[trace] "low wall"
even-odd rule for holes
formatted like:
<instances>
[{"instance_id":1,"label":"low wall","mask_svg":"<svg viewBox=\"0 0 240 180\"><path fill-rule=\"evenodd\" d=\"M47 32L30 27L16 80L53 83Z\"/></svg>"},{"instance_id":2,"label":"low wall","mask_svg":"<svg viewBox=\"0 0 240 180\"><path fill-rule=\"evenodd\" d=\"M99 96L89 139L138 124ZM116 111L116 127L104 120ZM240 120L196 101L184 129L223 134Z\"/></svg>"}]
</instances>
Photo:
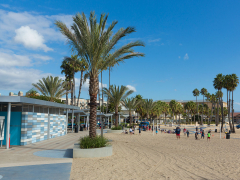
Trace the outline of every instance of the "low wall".
<instances>
[{"instance_id":1,"label":"low wall","mask_svg":"<svg viewBox=\"0 0 240 180\"><path fill-rule=\"evenodd\" d=\"M80 149L80 145L78 144L74 144L73 153L73 158L87 158L104 157L111 156L112 154L112 147L113 146L109 145L105 147L100 148L86 149Z\"/></svg>"},{"instance_id":2,"label":"low wall","mask_svg":"<svg viewBox=\"0 0 240 180\"><path fill-rule=\"evenodd\" d=\"M120 134L124 131L122 130L113 130L109 129L108 128L107 133L113 133Z\"/></svg>"}]
</instances>

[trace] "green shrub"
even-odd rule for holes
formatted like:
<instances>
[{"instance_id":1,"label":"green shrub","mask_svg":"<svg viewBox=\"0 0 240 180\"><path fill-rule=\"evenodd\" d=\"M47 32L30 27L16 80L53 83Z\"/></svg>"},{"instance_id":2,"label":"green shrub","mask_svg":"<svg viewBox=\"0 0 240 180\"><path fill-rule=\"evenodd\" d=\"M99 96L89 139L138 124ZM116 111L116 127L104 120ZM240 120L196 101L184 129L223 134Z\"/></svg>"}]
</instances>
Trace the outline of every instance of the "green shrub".
<instances>
[{"instance_id":1,"label":"green shrub","mask_svg":"<svg viewBox=\"0 0 240 180\"><path fill-rule=\"evenodd\" d=\"M119 126L111 128L111 130L122 130L122 126Z\"/></svg>"},{"instance_id":2,"label":"green shrub","mask_svg":"<svg viewBox=\"0 0 240 180\"><path fill-rule=\"evenodd\" d=\"M96 136L95 138L91 138L88 136L86 136L80 139L80 148L84 149L97 148L106 147L107 143L108 143L108 139L104 138L106 137Z\"/></svg>"}]
</instances>

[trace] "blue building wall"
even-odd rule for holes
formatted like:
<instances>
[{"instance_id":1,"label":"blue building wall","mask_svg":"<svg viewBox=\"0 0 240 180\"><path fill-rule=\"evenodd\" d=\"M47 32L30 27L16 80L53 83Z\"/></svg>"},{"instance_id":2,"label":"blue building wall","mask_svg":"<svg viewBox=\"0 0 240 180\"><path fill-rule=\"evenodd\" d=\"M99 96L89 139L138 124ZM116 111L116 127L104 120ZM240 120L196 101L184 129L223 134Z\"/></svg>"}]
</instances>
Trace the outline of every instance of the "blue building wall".
<instances>
[{"instance_id":1,"label":"blue building wall","mask_svg":"<svg viewBox=\"0 0 240 180\"><path fill-rule=\"evenodd\" d=\"M43 113L25 112L11 112L10 127L10 145L25 145L42 141L47 139L48 127L48 114ZM50 114L50 138L53 138L58 136L62 136L66 134L66 116L62 115ZM5 116L5 121L4 138L3 145L6 145L6 134L7 116L7 112L0 112L0 116Z\"/></svg>"},{"instance_id":2,"label":"blue building wall","mask_svg":"<svg viewBox=\"0 0 240 180\"><path fill-rule=\"evenodd\" d=\"M21 133L21 126L22 116L22 112L11 112L10 125L10 145L20 145ZM6 133L7 117L7 112L0 112L0 116L5 116L5 123L4 136L3 145L6 145Z\"/></svg>"},{"instance_id":3,"label":"blue building wall","mask_svg":"<svg viewBox=\"0 0 240 180\"><path fill-rule=\"evenodd\" d=\"M23 112L22 114L21 141L21 145L25 145L41 141L47 139L48 127L48 114L43 113ZM50 138L55 138L53 137L61 136L66 134L66 128L65 130L66 124L66 116L64 115L60 115L50 114Z\"/></svg>"}]
</instances>

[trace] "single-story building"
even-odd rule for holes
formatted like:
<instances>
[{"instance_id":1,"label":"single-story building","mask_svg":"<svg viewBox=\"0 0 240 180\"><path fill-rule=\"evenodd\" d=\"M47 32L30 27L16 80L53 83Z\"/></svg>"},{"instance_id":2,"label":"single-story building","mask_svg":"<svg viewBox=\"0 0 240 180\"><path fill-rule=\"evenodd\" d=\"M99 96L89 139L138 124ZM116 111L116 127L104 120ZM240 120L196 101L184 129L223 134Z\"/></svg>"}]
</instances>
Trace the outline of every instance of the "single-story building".
<instances>
[{"instance_id":1,"label":"single-story building","mask_svg":"<svg viewBox=\"0 0 240 180\"><path fill-rule=\"evenodd\" d=\"M67 133L67 115L69 110L79 110L79 107L63 104L35 99L21 96L0 96L0 124L1 122L0 129L0 140L3 139L2 144L6 146L7 150L9 147L9 141L5 140L10 138L10 145L25 145L64 135ZM64 111L67 111L66 115L64 115Z\"/></svg>"}]
</instances>

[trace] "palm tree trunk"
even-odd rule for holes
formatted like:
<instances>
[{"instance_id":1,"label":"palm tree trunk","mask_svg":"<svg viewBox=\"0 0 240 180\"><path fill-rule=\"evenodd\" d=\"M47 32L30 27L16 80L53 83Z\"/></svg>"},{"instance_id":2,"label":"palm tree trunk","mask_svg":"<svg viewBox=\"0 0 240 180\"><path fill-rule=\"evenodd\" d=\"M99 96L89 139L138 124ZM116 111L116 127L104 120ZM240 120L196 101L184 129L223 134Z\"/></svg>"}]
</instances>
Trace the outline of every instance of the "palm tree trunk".
<instances>
[{"instance_id":1,"label":"palm tree trunk","mask_svg":"<svg viewBox=\"0 0 240 180\"><path fill-rule=\"evenodd\" d=\"M130 127L132 124L132 120L131 111L129 110L130 123Z\"/></svg>"},{"instance_id":2,"label":"palm tree trunk","mask_svg":"<svg viewBox=\"0 0 240 180\"><path fill-rule=\"evenodd\" d=\"M199 119L198 105L197 100L197 95L196 97L197 109L197 113Z\"/></svg>"},{"instance_id":3,"label":"palm tree trunk","mask_svg":"<svg viewBox=\"0 0 240 180\"><path fill-rule=\"evenodd\" d=\"M75 89L75 75L73 73L73 94L74 100L73 104L75 107L76 102Z\"/></svg>"},{"instance_id":4,"label":"palm tree trunk","mask_svg":"<svg viewBox=\"0 0 240 180\"><path fill-rule=\"evenodd\" d=\"M217 97L217 127L219 123L219 97ZM219 90L218 91L219 93Z\"/></svg>"},{"instance_id":5,"label":"palm tree trunk","mask_svg":"<svg viewBox=\"0 0 240 180\"><path fill-rule=\"evenodd\" d=\"M222 120L221 131L222 133L223 125L224 116L223 111L223 101L221 96L221 108L222 116Z\"/></svg>"},{"instance_id":6,"label":"palm tree trunk","mask_svg":"<svg viewBox=\"0 0 240 180\"><path fill-rule=\"evenodd\" d=\"M203 116L204 104L204 94L203 96L203 107L201 120L201 126L203 123Z\"/></svg>"},{"instance_id":7,"label":"palm tree trunk","mask_svg":"<svg viewBox=\"0 0 240 180\"><path fill-rule=\"evenodd\" d=\"M213 103L212 103L211 116L211 121L212 123L213 115ZM211 124L211 123L210 122L210 124Z\"/></svg>"},{"instance_id":8,"label":"palm tree trunk","mask_svg":"<svg viewBox=\"0 0 240 180\"><path fill-rule=\"evenodd\" d=\"M233 133L235 133L234 120L234 116L233 115L234 111L233 106L233 89L232 91L232 129Z\"/></svg>"},{"instance_id":9,"label":"palm tree trunk","mask_svg":"<svg viewBox=\"0 0 240 180\"><path fill-rule=\"evenodd\" d=\"M91 76L90 77L89 91L90 99L90 116L89 123L90 125L89 130L89 134L90 138L92 138L96 137L96 127L97 111L97 97L99 86L98 80L98 76L97 75L93 75Z\"/></svg>"},{"instance_id":10,"label":"palm tree trunk","mask_svg":"<svg viewBox=\"0 0 240 180\"><path fill-rule=\"evenodd\" d=\"M231 91L229 91L229 100L228 105L229 105L228 109L229 121L230 130L233 131L232 126L232 124L230 119L231 111L230 113L231 102L230 95Z\"/></svg>"},{"instance_id":11,"label":"palm tree trunk","mask_svg":"<svg viewBox=\"0 0 240 180\"><path fill-rule=\"evenodd\" d=\"M119 126L118 125L118 107L116 105L115 110L115 127Z\"/></svg>"},{"instance_id":12,"label":"palm tree trunk","mask_svg":"<svg viewBox=\"0 0 240 180\"><path fill-rule=\"evenodd\" d=\"M81 91L83 78L83 71L81 71L80 81L79 92L78 97L77 105L78 107L79 103Z\"/></svg>"},{"instance_id":13,"label":"palm tree trunk","mask_svg":"<svg viewBox=\"0 0 240 180\"><path fill-rule=\"evenodd\" d=\"M73 105L73 85L72 81L70 81L71 95L71 105Z\"/></svg>"},{"instance_id":14,"label":"palm tree trunk","mask_svg":"<svg viewBox=\"0 0 240 180\"><path fill-rule=\"evenodd\" d=\"M109 92L110 90L110 66L109 68ZM108 97L107 101L106 114L108 111L108 107L109 99Z\"/></svg>"},{"instance_id":15,"label":"palm tree trunk","mask_svg":"<svg viewBox=\"0 0 240 180\"><path fill-rule=\"evenodd\" d=\"M100 112L104 112L103 101L103 91L102 78L102 71L101 73L101 85L102 99L102 111Z\"/></svg>"}]
</instances>

